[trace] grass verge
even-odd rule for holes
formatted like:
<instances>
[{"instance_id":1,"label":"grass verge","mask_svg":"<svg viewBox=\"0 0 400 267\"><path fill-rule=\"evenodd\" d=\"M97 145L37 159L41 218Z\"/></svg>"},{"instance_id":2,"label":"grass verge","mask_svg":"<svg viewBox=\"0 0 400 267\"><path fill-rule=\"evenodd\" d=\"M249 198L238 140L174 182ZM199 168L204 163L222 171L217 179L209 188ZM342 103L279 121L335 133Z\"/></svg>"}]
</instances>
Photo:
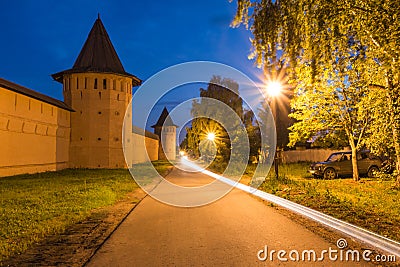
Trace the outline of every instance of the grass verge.
<instances>
[{"instance_id":1,"label":"grass verge","mask_svg":"<svg viewBox=\"0 0 400 267\"><path fill-rule=\"evenodd\" d=\"M103 169L68 169L63 171L41 173L28 175L22 175L0 178L0 262L13 255L21 253L35 243L39 242L49 235L62 233L71 225L85 219L96 209L112 205L123 198L138 187L127 169L115 169L111 170ZM167 174L172 165L167 162L155 162L154 165L161 175Z\"/></svg>"},{"instance_id":2,"label":"grass verge","mask_svg":"<svg viewBox=\"0 0 400 267\"><path fill-rule=\"evenodd\" d=\"M366 178L362 178L360 182L356 182L350 178L346 178L331 180L327 180L315 179L307 173L308 164L302 163L288 164L280 166L280 172L279 179L276 179L274 171L270 171L269 175L259 189L264 191L292 201L319 211L369 230L389 238L400 241L400 190L393 187L394 181Z\"/></svg>"}]
</instances>

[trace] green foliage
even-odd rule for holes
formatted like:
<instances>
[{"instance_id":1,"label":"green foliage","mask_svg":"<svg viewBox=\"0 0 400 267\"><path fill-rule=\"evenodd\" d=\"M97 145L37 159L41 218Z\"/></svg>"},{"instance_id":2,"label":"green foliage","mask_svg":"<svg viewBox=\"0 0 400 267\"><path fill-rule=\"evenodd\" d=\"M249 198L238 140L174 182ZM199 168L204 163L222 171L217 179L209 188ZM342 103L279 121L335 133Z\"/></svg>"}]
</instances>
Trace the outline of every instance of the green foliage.
<instances>
[{"instance_id":1,"label":"green foliage","mask_svg":"<svg viewBox=\"0 0 400 267\"><path fill-rule=\"evenodd\" d=\"M287 69L292 83L305 82L302 90L319 90L331 86L330 81L334 83L348 83L351 90L358 88L358 97L354 94L350 97L338 98L340 103L332 102L332 106L338 104L340 109L331 109L325 106L335 116L339 117L343 115L342 110L347 110L347 114L352 114L351 119L346 116L342 117L343 120L354 120L343 129L349 139L354 138L359 145L364 144L376 150L385 150L375 145L379 138L392 131L393 141L379 142L379 145L393 146L396 154L397 168L400 169L400 102L398 97L400 93L400 2L396 0L352 0L336 1L318 0L314 1L302 0L262 1L238 0L237 14L232 25L237 26L243 23L250 28L254 36L252 43L254 49L252 56L260 66L264 65L267 69L278 61L283 62ZM378 106L384 113L389 113L388 120L379 119L371 111L367 118L363 117L370 108L372 98L366 95L371 84L376 84L382 89L381 98L387 104ZM313 124L323 132L324 130L337 131L335 122L330 124L329 129L323 128L329 123L318 123L307 117L307 123ZM334 86L329 94L319 92L318 98L331 99L337 91ZM293 140L307 138L307 133L294 133ZM371 136L363 142L359 137L360 133ZM349 62L349 55L354 55L358 57L357 61ZM350 125L357 125L353 132L345 129ZM317 89L308 88L307 84L318 86ZM331 113L322 115L330 120ZM373 124L369 130L364 125ZM305 95L303 103L308 100ZM350 99L353 103L345 103Z\"/></svg>"},{"instance_id":2,"label":"green foliage","mask_svg":"<svg viewBox=\"0 0 400 267\"><path fill-rule=\"evenodd\" d=\"M371 123L367 129L366 134L367 138L363 141L363 145L371 149L372 152L378 155L383 155L387 157L393 157L395 154L394 141L391 118L387 103L387 96L384 89L380 87L372 86L370 91L367 97L370 98L366 100L369 105L368 113L372 117L373 123Z\"/></svg>"},{"instance_id":3,"label":"green foliage","mask_svg":"<svg viewBox=\"0 0 400 267\"><path fill-rule=\"evenodd\" d=\"M207 138L208 133L215 133L215 143L217 147L217 154L216 161L221 163L229 161L232 146L241 146L237 143L242 139L235 135L240 128L243 118L243 111L242 100L239 95L239 87L237 83L231 79L214 76L208 85L207 89L200 89L200 93L201 101L193 101L191 113L194 118L190 129L187 129L187 148L189 153L195 157L199 157L201 152L199 149L200 143ZM224 104L215 104L214 99ZM235 116L239 118L239 120L235 119ZM229 131L232 136L228 136ZM231 108L230 111L226 106Z\"/></svg>"}]
</instances>

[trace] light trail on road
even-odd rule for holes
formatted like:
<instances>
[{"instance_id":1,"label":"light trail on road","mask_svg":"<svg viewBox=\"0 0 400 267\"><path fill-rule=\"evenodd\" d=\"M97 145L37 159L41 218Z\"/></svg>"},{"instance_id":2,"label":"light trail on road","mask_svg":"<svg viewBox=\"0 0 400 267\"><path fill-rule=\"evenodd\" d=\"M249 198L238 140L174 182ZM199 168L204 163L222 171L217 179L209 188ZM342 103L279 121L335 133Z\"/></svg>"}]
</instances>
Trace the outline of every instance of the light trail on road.
<instances>
[{"instance_id":1,"label":"light trail on road","mask_svg":"<svg viewBox=\"0 0 400 267\"><path fill-rule=\"evenodd\" d=\"M351 237L397 257L400 258L400 243L372 232L322 213L293 202L245 185L204 169L186 159L182 159L181 162L186 165L199 171L220 181L230 185L235 188L239 189L267 201L271 202L322 224L339 231Z\"/></svg>"}]
</instances>

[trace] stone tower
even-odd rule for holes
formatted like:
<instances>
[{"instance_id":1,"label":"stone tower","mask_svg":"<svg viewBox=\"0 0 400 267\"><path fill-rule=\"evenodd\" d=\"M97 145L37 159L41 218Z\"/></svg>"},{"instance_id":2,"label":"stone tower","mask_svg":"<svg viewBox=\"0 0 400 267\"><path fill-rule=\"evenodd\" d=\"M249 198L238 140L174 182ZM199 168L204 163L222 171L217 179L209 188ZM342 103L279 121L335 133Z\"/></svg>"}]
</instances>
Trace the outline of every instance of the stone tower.
<instances>
[{"instance_id":1,"label":"stone tower","mask_svg":"<svg viewBox=\"0 0 400 267\"><path fill-rule=\"evenodd\" d=\"M159 160L176 160L176 128L178 127L173 122L165 106L156 124L150 127L154 128L154 133L159 136L159 139L161 142L159 146Z\"/></svg>"},{"instance_id":2,"label":"stone tower","mask_svg":"<svg viewBox=\"0 0 400 267\"><path fill-rule=\"evenodd\" d=\"M71 115L70 166L68 167L77 168L122 168L126 166L122 148L122 129L125 112L132 96L132 87L140 85L141 80L135 76L126 72L113 46L102 22L99 16L93 26L83 47L72 68L52 75L53 79L63 84L64 102L75 111ZM131 127L125 130L131 133Z\"/></svg>"}]
</instances>

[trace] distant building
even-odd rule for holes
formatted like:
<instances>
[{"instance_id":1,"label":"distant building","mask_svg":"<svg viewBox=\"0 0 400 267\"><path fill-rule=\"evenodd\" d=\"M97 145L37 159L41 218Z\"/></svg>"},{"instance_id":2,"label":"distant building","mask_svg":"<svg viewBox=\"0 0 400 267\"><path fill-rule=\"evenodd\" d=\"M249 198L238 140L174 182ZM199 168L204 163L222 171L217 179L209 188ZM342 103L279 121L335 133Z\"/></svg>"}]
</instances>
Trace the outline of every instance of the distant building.
<instances>
[{"instance_id":1,"label":"distant building","mask_svg":"<svg viewBox=\"0 0 400 267\"><path fill-rule=\"evenodd\" d=\"M0 78L0 143L1 147L0 160L0 176L56 170L67 168L123 168L127 166L124 157L122 143L123 135L126 142L131 143L132 154L128 165L149 160L158 160L159 136L144 130L140 131L131 125L126 126L124 135L122 131L125 113L132 96L132 87L140 85L142 80L125 71L99 16L95 22L81 51L72 68L53 74L53 79L63 84L63 90L64 102L52 98L6 80ZM172 144L172 139L166 134L168 153L174 153L169 148ZM169 125L165 131L170 132ZM147 150L148 157L144 156Z\"/></svg>"},{"instance_id":2,"label":"distant building","mask_svg":"<svg viewBox=\"0 0 400 267\"><path fill-rule=\"evenodd\" d=\"M159 159L167 160L175 160L177 151L176 150L176 129L178 126L174 124L169 114L169 113L165 106L156 124L150 127L154 128L154 133L158 136L161 143L159 146Z\"/></svg>"}]
</instances>

